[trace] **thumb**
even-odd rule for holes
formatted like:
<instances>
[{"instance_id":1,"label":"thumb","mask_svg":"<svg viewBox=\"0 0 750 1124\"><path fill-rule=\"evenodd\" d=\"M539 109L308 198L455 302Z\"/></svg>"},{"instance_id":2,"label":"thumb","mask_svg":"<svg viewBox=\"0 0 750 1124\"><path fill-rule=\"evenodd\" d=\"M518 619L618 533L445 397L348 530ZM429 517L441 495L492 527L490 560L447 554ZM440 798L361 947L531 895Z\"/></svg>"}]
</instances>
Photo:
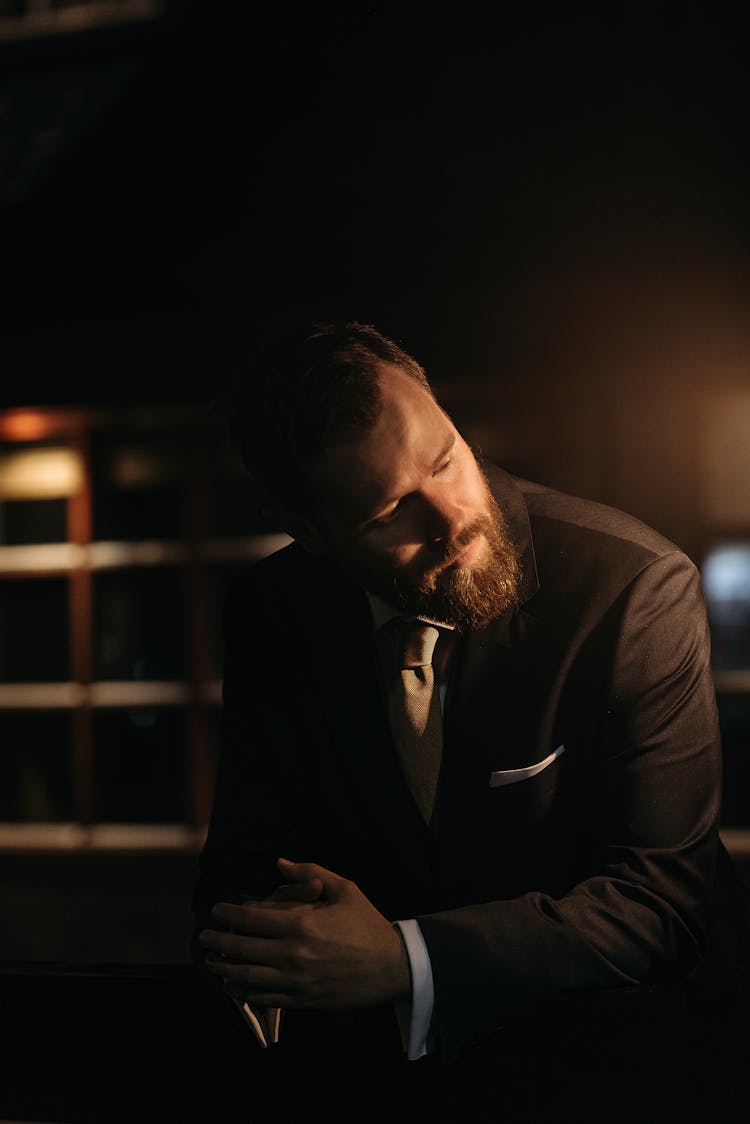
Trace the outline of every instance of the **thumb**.
<instances>
[{"instance_id":1,"label":"thumb","mask_svg":"<svg viewBox=\"0 0 750 1124\"><path fill-rule=\"evenodd\" d=\"M323 867L313 863L296 863L281 857L277 859L277 865L281 873L291 882L318 883L323 893L329 898L338 895L345 882L342 877Z\"/></svg>"}]
</instances>

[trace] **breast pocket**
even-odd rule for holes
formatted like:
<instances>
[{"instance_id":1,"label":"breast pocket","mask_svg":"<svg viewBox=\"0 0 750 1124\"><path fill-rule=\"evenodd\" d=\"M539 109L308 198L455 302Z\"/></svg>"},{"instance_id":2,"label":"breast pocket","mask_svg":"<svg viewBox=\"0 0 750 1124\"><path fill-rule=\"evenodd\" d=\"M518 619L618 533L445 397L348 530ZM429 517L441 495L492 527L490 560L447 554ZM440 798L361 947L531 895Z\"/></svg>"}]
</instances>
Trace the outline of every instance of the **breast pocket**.
<instances>
[{"instance_id":1,"label":"breast pocket","mask_svg":"<svg viewBox=\"0 0 750 1124\"><path fill-rule=\"evenodd\" d=\"M561 788L561 759L565 751L565 745L560 745L544 758L519 768L490 771L487 793L488 809L494 831L503 839L527 840L535 837L551 828L561 812L562 795Z\"/></svg>"},{"instance_id":2,"label":"breast pocket","mask_svg":"<svg viewBox=\"0 0 750 1124\"><path fill-rule=\"evenodd\" d=\"M489 788L496 788L526 781L536 776L546 769L565 752L565 745L560 745L550 754L542 760L530 765L514 769L490 771Z\"/></svg>"}]
</instances>

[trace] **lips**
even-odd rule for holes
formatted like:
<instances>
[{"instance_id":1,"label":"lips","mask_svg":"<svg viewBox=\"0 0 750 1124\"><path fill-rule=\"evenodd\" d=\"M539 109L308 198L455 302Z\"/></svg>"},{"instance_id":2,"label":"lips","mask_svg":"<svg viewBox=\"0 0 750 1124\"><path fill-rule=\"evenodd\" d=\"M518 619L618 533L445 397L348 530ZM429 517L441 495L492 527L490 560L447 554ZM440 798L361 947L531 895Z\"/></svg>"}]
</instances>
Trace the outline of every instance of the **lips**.
<instances>
[{"instance_id":1,"label":"lips","mask_svg":"<svg viewBox=\"0 0 750 1124\"><path fill-rule=\"evenodd\" d=\"M481 551L482 543L487 541L490 537L488 533L491 529L488 525L488 520L478 519L470 526L465 528L457 537L453 544L450 554L437 564L424 571L421 581L425 589L439 579L440 575L444 574L454 568L459 569L474 562Z\"/></svg>"},{"instance_id":2,"label":"lips","mask_svg":"<svg viewBox=\"0 0 750 1124\"><path fill-rule=\"evenodd\" d=\"M481 534L477 533L466 546L465 546L449 561L442 567L446 569L452 566L464 566L470 564L476 557L479 552L481 541Z\"/></svg>"}]
</instances>

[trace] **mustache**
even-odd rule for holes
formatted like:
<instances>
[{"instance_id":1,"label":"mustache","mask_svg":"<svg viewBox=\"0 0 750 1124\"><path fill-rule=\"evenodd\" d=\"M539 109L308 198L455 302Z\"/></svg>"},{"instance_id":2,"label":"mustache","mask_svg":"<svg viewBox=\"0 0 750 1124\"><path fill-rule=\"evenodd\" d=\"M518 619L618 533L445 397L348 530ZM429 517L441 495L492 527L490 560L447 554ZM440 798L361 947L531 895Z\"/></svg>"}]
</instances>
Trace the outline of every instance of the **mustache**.
<instances>
[{"instance_id":1,"label":"mustache","mask_svg":"<svg viewBox=\"0 0 750 1124\"><path fill-rule=\"evenodd\" d=\"M433 559L437 554L437 561L422 571L417 583L409 589L401 586L398 576L394 574L392 579L394 600L402 611L413 608L414 595L422 595L435 586L439 578L464 551L480 532L487 534L492 522L489 516L479 516L453 539L443 544L436 544L430 549Z\"/></svg>"},{"instance_id":2,"label":"mustache","mask_svg":"<svg viewBox=\"0 0 750 1124\"><path fill-rule=\"evenodd\" d=\"M436 574L450 566L466 549L480 533L488 533L491 520L486 516L480 516L469 525L452 540L440 548L441 557L435 566L426 571L426 577Z\"/></svg>"}]
</instances>

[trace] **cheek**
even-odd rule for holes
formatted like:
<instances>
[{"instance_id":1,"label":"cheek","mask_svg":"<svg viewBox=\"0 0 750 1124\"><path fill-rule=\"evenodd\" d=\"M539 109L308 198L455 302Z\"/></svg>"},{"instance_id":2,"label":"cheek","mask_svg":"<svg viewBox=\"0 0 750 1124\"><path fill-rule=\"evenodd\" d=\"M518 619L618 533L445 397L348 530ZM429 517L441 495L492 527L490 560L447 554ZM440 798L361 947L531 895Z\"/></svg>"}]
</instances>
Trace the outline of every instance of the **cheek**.
<instances>
[{"instance_id":1,"label":"cheek","mask_svg":"<svg viewBox=\"0 0 750 1124\"><path fill-rule=\"evenodd\" d=\"M392 547L382 555L382 564L389 569L400 570L407 570L418 565L422 554L422 546L415 544L400 544Z\"/></svg>"},{"instance_id":2,"label":"cheek","mask_svg":"<svg viewBox=\"0 0 750 1124\"><path fill-rule=\"evenodd\" d=\"M485 513L488 508L488 495L486 482L475 465L468 474L465 481L464 489L465 505L477 514Z\"/></svg>"},{"instance_id":3,"label":"cheek","mask_svg":"<svg viewBox=\"0 0 750 1124\"><path fill-rule=\"evenodd\" d=\"M371 545L366 561L371 565L381 570L391 571L420 569L424 550L424 545L415 532L405 524L399 528L394 527L390 533Z\"/></svg>"}]
</instances>

